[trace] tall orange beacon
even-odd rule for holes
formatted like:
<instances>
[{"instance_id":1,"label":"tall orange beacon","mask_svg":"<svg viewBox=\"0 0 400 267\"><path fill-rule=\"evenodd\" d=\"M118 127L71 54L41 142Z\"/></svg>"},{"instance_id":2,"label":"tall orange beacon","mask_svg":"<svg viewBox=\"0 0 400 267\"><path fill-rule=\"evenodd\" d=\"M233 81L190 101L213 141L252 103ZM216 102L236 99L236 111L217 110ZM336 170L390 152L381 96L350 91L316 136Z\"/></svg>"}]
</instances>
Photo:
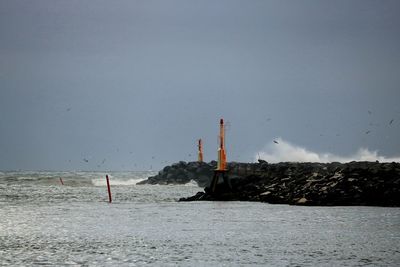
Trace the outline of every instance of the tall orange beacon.
<instances>
[{"instance_id":1,"label":"tall orange beacon","mask_svg":"<svg viewBox=\"0 0 400 267\"><path fill-rule=\"evenodd\" d=\"M223 171L226 170L226 161L225 142L225 130L224 121L221 117L220 122L220 133L219 138L220 144L218 150L218 159L217 170Z\"/></svg>"},{"instance_id":2,"label":"tall orange beacon","mask_svg":"<svg viewBox=\"0 0 400 267\"><path fill-rule=\"evenodd\" d=\"M225 185L228 189L232 190L232 187L229 178L227 174L227 163L225 147L225 130L224 121L221 117L220 122L219 147L218 148L218 158L217 167L214 171L214 175L212 180L210 184L210 193L215 196L217 196L217 192L216 192L218 181L221 176L223 180Z\"/></svg>"},{"instance_id":3,"label":"tall orange beacon","mask_svg":"<svg viewBox=\"0 0 400 267\"><path fill-rule=\"evenodd\" d=\"M198 142L198 162L203 162L203 154L202 143L202 139L199 139Z\"/></svg>"}]
</instances>

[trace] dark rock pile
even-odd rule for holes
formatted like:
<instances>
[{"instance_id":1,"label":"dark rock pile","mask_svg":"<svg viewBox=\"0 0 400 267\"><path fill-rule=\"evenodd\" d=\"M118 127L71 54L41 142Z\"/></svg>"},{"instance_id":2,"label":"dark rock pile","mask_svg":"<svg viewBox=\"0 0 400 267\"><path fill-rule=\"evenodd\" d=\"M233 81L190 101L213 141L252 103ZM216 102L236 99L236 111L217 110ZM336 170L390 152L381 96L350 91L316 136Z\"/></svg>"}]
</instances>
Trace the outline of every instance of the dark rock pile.
<instances>
[{"instance_id":1,"label":"dark rock pile","mask_svg":"<svg viewBox=\"0 0 400 267\"><path fill-rule=\"evenodd\" d=\"M157 184L170 184L185 183L191 180L198 182L199 186L205 187L204 192L200 192L191 197L182 199L180 201L209 200L228 200L257 201L282 204L311 205L363 205L386 206L400 206L400 163L361 162L339 163L282 163L270 164L264 161L257 163L228 163L228 176L231 183L231 188L221 181L212 193L209 187L217 162L205 163L192 162L188 163L181 162L167 167L156 176L152 177L142 183Z\"/></svg>"},{"instance_id":2,"label":"dark rock pile","mask_svg":"<svg viewBox=\"0 0 400 267\"><path fill-rule=\"evenodd\" d=\"M213 171L216 167L217 162L213 161L209 163L197 162L187 162L181 161L179 162L165 167L155 176L150 177L146 180L140 182L137 184L159 184L163 185L170 184L185 184L191 181L195 181L200 187L204 187L208 186L210 182L213 175Z\"/></svg>"}]
</instances>

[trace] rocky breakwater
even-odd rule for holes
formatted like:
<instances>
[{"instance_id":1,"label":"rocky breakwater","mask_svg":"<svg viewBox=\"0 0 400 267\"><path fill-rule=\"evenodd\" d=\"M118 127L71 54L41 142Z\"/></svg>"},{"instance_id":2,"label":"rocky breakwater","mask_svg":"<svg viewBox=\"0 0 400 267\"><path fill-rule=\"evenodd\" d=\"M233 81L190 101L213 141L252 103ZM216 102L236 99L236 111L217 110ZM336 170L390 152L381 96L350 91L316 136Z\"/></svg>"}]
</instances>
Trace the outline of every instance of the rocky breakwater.
<instances>
[{"instance_id":1,"label":"rocky breakwater","mask_svg":"<svg viewBox=\"0 0 400 267\"><path fill-rule=\"evenodd\" d=\"M208 163L204 162L187 162L181 161L168 166L164 167L158 174L138 183L139 185L148 184L158 184L162 185L175 184L185 184L194 181L201 187L208 187L213 177L214 171L217 166L217 161L212 161ZM242 178L260 171L258 164L230 162L228 165L229 172L226 172L230 179L235 179Z\"/></svg>"},{"instance_id":2,"label":"rocky breakwater","mask_svg":"<svg viewBox=\"0 0 400 267\"><path fill-rule=\"evenodd\" d=\"M205 163L199 163L195 162L187 163L182 162L165 168L157 175L141 183L158 184L170 184L185 183L191 180L198 182L199 186L205 187L204 192L200 192L191 197L180 199L180 201L215 200L227 200L256 201L280 204L307 205L362 205L385 206L400 206L400 163L361 162L339 163L291 163L287 162L271 164L261 160L257 163L228 163L228 175L230 182L230 186L220 181L213 192L209 187L217 162Z\"/></svg>"},{"instance_id":3,"label":"rocky breakwater","mask_svg":"<svg viewBox=\"0 0 400 267\"><path fill-rule=\"evenodd\" d=\"M217 162L213 161L209 163L199 162L187 162L181 161L168 166L164 167L157 175L150 177L146 180L140 182L137 184L159 184L163 185L170 184L185 184L194 181L201 187L205 187L209 185L213 175L213 171L216 167Z\"/></svg>"}]
</instances>

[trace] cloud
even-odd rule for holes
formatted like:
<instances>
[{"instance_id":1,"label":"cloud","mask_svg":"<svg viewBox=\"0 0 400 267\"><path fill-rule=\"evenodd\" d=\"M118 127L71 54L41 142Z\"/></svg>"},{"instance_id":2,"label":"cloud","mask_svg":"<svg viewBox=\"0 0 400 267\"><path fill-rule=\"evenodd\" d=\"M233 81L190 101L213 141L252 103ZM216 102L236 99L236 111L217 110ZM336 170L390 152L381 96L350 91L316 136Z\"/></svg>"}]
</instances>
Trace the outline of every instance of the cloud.
<instances>
[{"instance_id":1,"label":"cloud","mask_svg":"<svg viewBox=\"0 0 400 267\"><path fill-rule=\"evenodd\" d=\"M378 151L371 151L366 148L360 148L355 154L348 156L340 156L329 153L320 153L311 151L299 146L289 143L291 142L286 141L281 138L277 138L275 143L271 141L263 150L257 152L255 156L255 160L262 159L272 163L277 162L339 162L362 161L374 161L378 160L380 162L400 162L400 157L386 157L378 154Z\"/></svg>"}]
</instances>

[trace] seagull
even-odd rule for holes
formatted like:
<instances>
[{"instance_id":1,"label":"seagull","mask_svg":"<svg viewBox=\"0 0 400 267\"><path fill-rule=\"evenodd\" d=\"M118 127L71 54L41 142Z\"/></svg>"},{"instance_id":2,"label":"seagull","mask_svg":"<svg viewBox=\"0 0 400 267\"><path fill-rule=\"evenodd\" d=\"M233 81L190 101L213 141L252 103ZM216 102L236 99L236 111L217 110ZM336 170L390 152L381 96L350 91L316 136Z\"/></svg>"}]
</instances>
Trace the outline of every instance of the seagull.
<instances>
[{"instance_id":1,"label":"seagull","mask_svg":"<svg viewBox=\"0 0 400 267\"><path fill-rule=\"evenodd\" d=\"M84 158L83 161L87 163L89 162L88 159Z\"/></svg>"},{"instance_id":2,"label":"seagull","mask_svg":"<svg viewBox=\"0 0 400 267\"><path fill-rule=\"evenodd\" d=\"M391 119L391 122L390 120L389 125L391 125L393 123L394 119Z\"/></svg>"},{"instance_id":3,"label":"seagull","mask_svg":"<svg viewBox=\"0 0 400 267\"><path fill-rule=\"evenodd\" d=\"M275 140L273 141L275 144L279 144L279 142Z\"/></svg>"},{"instance_id":4,"label":"seagull","mask_svg":"<svg viewBox=\"0 0 400 267\"><path fill-rule=\"evenodd\" d=\"M369 130L364 133L367 134L368 134L372 131Z\"/></svg>"}]
</instances>

